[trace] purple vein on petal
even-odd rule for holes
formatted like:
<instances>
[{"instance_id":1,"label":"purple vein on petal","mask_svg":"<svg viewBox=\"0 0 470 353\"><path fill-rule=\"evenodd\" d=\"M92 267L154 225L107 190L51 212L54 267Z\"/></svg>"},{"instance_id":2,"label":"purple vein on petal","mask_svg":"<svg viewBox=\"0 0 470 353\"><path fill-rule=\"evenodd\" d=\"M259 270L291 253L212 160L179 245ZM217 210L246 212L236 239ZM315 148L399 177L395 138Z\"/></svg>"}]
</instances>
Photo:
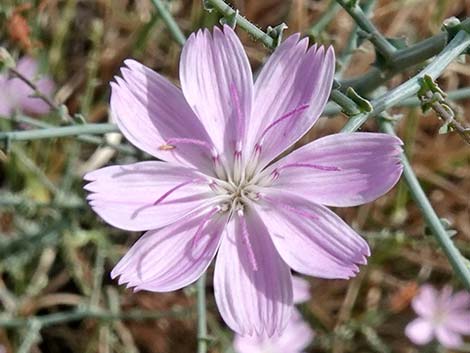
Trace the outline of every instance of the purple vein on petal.
<instances>
[{"instance_id":1,"label":"purple vein on petal","mask_svg":"<svg viewBox=\"0 0 470 353\"><path fill-rule=\"evenodd\" d=\"M252 266L253 271L258 271L258 266L252 245L250 239L249 240L250 235L248 231L247 223L242 210L239 210L238 213L241 229L242 240L248 252L248 257L250 262Z\"/></svg>"},{"instance_id":2,"label":"purple vein on petal","mask_svg":"<svg viewBox=\"0 0 470 353\"><path fill-rule=\"evenodd\" d=\"M287 119L294 118L298 118L299 116L297 113L301 112L307 109L310 106L307 104L303 104L288 112L268 125L262 133L259 139L259 143L261 143L265 136L268 131L281 122Z\"/></svg>"},{"instance_id":3,"label":"purple vein on petal","mask_svg":"<svg viewBox=\"0 0 470 353\"><path fill-rule=\"evenodd\" d=\"M197 179L191 179L193 180L186 181L179 184L172 188L166 192L158 199L153 203L153 206L157 205L167 198L170 195L177 190L189 184L193 183L197 181Z\"/></svg>"},{"instance_id":4,"label":"purple vein on petal","mask_svg":"<svg viewBox=\"0 0 470 353\"><path fill-rule=\"evenodd\" d=\"M198 241L202 234L204 228L209 220L219 211L219 207L215 207L204 216L201 221L199 225L193 238L191 246L194 249Z\"/></svg>"},{"instance_id":5,"label":"purple vein on petal","mask_svg":"<svg viewBox=\"0 0 470 353\"><path fill-rule=\"evenodd\" d=\"M208 142L200 140L187 138L169 138L171 139L167 139L166 144L159 147L160 150L172 150L176 148L178 144L188 144L197 145L205 148L210 152L212 157L216 157L217 156L217 152L216 152L214 147L209 144Z\"/></svg>"},{"instance_id":6,"label":"purple vein on petal","mask_svg":"<svg viewBox=\"0 0 470 353\"><path fill-rule=\"evenodd\" d=\"M341 168L333 166L326 166L308 163L303 163L299 162L297 163L291 163L284 165L281 166L277 168L272 172L274 173L275 172L279 173L280 170L288 168L301 167L306 168L310 168L325 171L341 171Z\"/></svg>"},{"instance_id":7,"label":"purple vein on petal","mask_svg":"<svg viewBox=\"0 0 470 353\"><path fill-rule=\"evenodd\" d=\"M230 85L230 92L233 104L236 114L236 152L241 151L241 145L244 134L244 119L241 106L240 99L237 89L236 85L232 82Z\"/></svg>"}]
</instances>

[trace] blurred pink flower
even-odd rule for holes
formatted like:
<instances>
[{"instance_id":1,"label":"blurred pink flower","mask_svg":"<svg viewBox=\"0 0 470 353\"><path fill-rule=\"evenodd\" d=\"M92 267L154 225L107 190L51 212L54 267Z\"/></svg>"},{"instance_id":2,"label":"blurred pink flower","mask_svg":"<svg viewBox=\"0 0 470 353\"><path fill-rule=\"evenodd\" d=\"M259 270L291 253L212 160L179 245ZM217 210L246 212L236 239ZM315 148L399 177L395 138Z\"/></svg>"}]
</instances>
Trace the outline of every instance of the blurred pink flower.
<instances>
[{"instance_id":1,"label":"blurred pink flower","mask_svg":"<svg viewBox=\"0 0 470 353\"><path fill-rule=\"evenodd\" d=\"M248 59L236 34L229 26L223 29L201 30L191 35L183 49L180 65L181 90L155 72L133 60L127 60L120 77L112 84L111 107L113 117L126 138L137 147L163 161L148 161L127 165L102 168L86 175L89 204L104 220L115 227L135 231L148 230L114 268L111 275L136 290L163 292L177 290L196 281L215 257L214 289L216 302L224 320L234 331L246 335L274 335L282 331L291 316L293 304L291 268L300 273L326 278L350 278L359 271L358 265L366 263L369 250L367 243L334 213L324 206L354 206L374 200L392 188L403 171L399 159L401 140L384 134L374 133L337 134L321 138L272 163L274 159L300 139L318 119L328 99L333 81L335 59L333 49L314 46L308 49L308 40L295 33L282 43L269 58L254 83Z\"/></svg>"},{"instance_id":2,"label":"blurred pink flower","mask_svg":"<svg viewBox=\"0 0 470 353\"><path fill-rule=\"evenodd\" d=\"M40 115L48 113L50 108L42 99L32 96L34 93L33 89L17 77L10 77L0 74L0 117L10 117L15 111L19 111L33 115ZM30 80L35 83L39 91L46 96L51 96L55 88L54 82L46 76L40 76L38 70L38 64L36 60L30 57L22 57L17 64L16 70Z\"/></svg>"},{"instance_id":3,"label":"blurred pink flower","mask_svg":"<svg viewBox=\"0 0 470 353\"><path fill-rule=\"evenodd\" d=\"M281 334L270 337L265 336L259 337L254 337L235 335L234 344L235 353L301 353L310 344L314 337L314 333L307 323L303 321L300 313L294 308L293 314L289 320L285 329ZM293 296L295 304L301 303L307 301L311 298L310 293L310 286L307 281L297 276L293 276Z\"/></svg>"},{"instance_id":4,"label":"blurred pink flower","mask_svg":"<svg viewBox=\"0 0 470 353\"><path fill-rule=\"evenodd\" d=\"M312 341L314 337L314 332L302 318L299 312L295 308L288 322L286 327L280 335L274 335L271 337L263 336L259 337L255 337L236 335L233 345L236 353L301 353Z\"/></svg>"},{"instance_id":5,"label":"blurred pink flower","mask_svg":"<svg viewBox=\"0 0 470 353\"><path fill-rule=\"evenodd\" d=\"M435 337L444 347L451 348L457 348L463 344L461 335L470 334L470 293L462 290L452 295L452 289L446 285L439 293L433 286L425 285L420 288L420 293L412 300L412 307L419 317L407 325L405 332L409 339L416 344L421 345L427 344Z\"/></svg>"}]
</instances>

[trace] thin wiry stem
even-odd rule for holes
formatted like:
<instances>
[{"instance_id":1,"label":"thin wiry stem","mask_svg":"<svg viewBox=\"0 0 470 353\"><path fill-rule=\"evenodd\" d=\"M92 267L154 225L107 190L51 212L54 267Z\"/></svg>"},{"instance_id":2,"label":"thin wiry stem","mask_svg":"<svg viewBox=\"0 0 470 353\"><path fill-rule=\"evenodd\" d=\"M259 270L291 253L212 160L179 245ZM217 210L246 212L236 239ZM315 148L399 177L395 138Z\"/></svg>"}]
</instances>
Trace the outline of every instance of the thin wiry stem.
<instances>
[{"instance_id":1,"label":"thin wiry stem","mask_svg":"<svg viewBox=\"0 0 470 353\"><path fill-rule=\"evenodd\" d=\"M457 34L440 54L424 69L412 78L399 86L371 102L373 107L373 111L369 113L362 113L351 118L343 128L341 132L352 132L357 130L370 118L376 117L384 111L399 104L404 99L410 97L417 93L421 87L420 79L427 75L435 79L439 76L450 63L470 46L470 33L461 29Z\"/></svg>"},{"instance_id":2,"label":"thin wiry stem","mask_svg":"<svg viewBox=\"0 0 470 353\"><path fill-rule=\"evenodd\" d=\"M206 353L207 351L208 336L207 335L207 319L206 296L206 276L204 273L197 282L197 298L198 334L198 346L197 353Z\"/></svg>"},{"instance_id":3,"label":"thin wiry stem","mask_svg":"<svg viewBox=\"0 0 470 353\"><path fill-rule=\"evenodd\" d=\"M364 31L368 34L369 41L373 44L377 51L387 60L391 58L396 50L396 49L378 30L375 26L368 18L366 14L361 9L358 4L352 5L351 2L343 0L336 0L336 2L342 6L349 14L354 20L357 25Z\"/></svg>"},{"instance_id":4,"label":"thin wiry stem","mask_svg":"<svg viewBox=\"0 0 470 353\"><path fill-rule=\"evenodd\" d=\"M162 1L158 0L151 0L152 3L157 10L161 18L166 25L171 34L177 43L181 45L185 44L186 38L182 31L171 14Z\"/></svg>"},{"instance_id":5,"label":"thin wiry stem","mask_svg":"<svg viewBox=\"0 0 470 353\"><path fill-rule=\"evenodd\" d=\"M45 129L39 129L24 131L20 131L0 132L0 140L13 141L24 141L51 138L63 137L79 135L96 134L101 134L113 132L118 132L119 130L115 124L101 124L88 124L49 128Z\"/></svg>"},{"instance_id":6,"label":"thin wiry stem","mask_svg":"<svg viewBox=\"0 0 470 353\"><path fill-rule=\"evenodd\" d=\"M470 290L470 267L467 266L463 259L463 257L449 236L427 197L420 185L418 180L404 152L402 155L402 161L404 169L403 174L411 194L419 208L420 208L424 218L440 246L443 250L458 277L467 289ZM395 135L395 133L391 123L381 118L379 122L381 130L391 135Z\"/></svg>"}]
</instances>

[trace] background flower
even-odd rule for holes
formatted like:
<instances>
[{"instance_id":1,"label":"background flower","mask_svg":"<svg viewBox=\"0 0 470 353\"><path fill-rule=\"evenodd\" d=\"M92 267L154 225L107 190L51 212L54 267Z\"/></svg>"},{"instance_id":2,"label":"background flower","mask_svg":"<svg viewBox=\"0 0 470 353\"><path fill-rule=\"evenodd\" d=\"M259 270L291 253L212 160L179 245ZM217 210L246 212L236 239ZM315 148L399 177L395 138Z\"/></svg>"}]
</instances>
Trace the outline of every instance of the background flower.
<instances>
[{"instance_id":1,"label":"background flower","mask_svg":"<svg viewBox=\"0 0 470 353\"><path fill-rule=\"evenodd\" d=\"M5 117L9 117L16 111L20 111L26 114L33 115L41 115L50 112L50 107L43 100L37 97L33 97L34 91L30 86L17 77L9 77L5 74L0 74L0 116ZM52 79L45 75L41 75L39 71L38 62L32 57L25 56L18 60L16 70L34 83L39 91L46 96L51 96L55 88L55 85Z\"/></svg>"},{"instance_id":2,"label":"background flower","mask_svg":"<svg viewBox=\"0 0 470 353\"><path fill-rule=\"evenodd\" d=\"M314 332L307 323L302 318L301 314L295 309L285 329L280 336L264 337L251 337L235 335L234 346L236 353L302 353L312 341L314 337ZM293 276L293 289L294 303L298 304L309 300L311 297L309 292L310 286L308 282L299 276Z\"/></svg>"},{"instance_id":3,"label":"background flower","mask_svg":"<svg viewBox=\"0 0 470 353\"><path fill-rule=\"evenodd\" d=\"M444 347L451 348L457 348L463 344L461 336L470 334L470 295L467 291L462 291L452 294L452 289L446 285L440 292L430 285L425 285L420 288L419 294L412 300L412 307L419 317L407 325L405 332L409 339L416 344L421 345L427 344L435 337Z\"/></svg>"}]
</instances>

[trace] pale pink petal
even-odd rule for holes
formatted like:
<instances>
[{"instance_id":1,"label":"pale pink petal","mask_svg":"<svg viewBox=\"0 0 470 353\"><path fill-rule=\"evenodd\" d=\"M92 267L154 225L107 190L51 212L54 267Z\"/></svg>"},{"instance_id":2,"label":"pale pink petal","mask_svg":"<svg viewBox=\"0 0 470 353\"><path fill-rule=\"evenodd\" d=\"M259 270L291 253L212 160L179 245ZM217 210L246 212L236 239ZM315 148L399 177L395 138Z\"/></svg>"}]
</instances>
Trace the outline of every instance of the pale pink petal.
<instances>
[{"instance_id":1,"label":"pale pink petal","mask_svg":"<svg viewBox=\"0 0 470 353\"><path fill-rule=\"evenodd\" d=\"M126 60L125 64L129 67L122 69L123 80L117 76L116 81L112 83L111 106L112 116L121 131L130 142L140 149L162 160L173 162L177 164L196 167L206 173L212 173L212 143L204 128L187 103L181 91L167 80L152 70L133 60Z\"/></svg>"},{"instance_id":2,"label":"pale pink petal","mask_svg":"<svg viewBox=\"0 0 470 353\"><path fill-rule=\"evenodd\" d=\"M277 339L277 345L280 353L289 352L303 352L303 350L307 348L312 341L314 337L314 332L310 327L302 318L299 312L295 308L293 314L286 328L282 333Z\"/></svg>"},{"instance_id":3,"label":"pale pink petal","mask_svg":"<svg viewBox=\"0 0 470 353\"><path fill-rule=\"evenodd\" d=\"M250 65L242 45L233 30L228 26L224 26L223 31L215 27L212 34L207 30L201 30L190 36L182 51L180 66L180 78L183 92L189 104L193 109L205 127L215 144L219 153L226 152L226 158L231 159L235 150L242 150L235 145L239 143L246 148L244 143L246 131L252 129L251 122L252 88L253 84Z\"/></svg>"},{"instance_id":4,"label":"pale pink petal","mask_svg":"<svg viewBox=\"0 0 470 353\"><path fill-rule=\"evenodd\" d=\"M187 214L208 204L208 198L213 194L209 187L200 174L189 168L175 166L164 162L149 161L126 165L107 167L88 173L84 179L91 182L84 187L91 193L88 197L89 202L94 211L108 223L118 228L137 231L160 228L178 220Z\"/></svg>"},{"instance_id":5,"label":"pale pink petal","mask_svg":"<svg viewBox=\"0 0 470 353\"><path fill-rule=\"evenodd\" d=\"M311 299L310 288L310 283L306 280L298 276L294 276L292 277L293 285L293 300L295 304L299 304L307 301Z\"/></svg>"},{"instance_id":6,"label":"pale pink petal","mask_svg":"<svg viewBox=\"0 0 470 353\"><path fill-rule=\"evenodd\" d=\"M188 217L161 229L146 232L134 245L120 261L113 270L111 274L113 278L119 277L119 284L127 283L127 287L135 287L135 290L145 290L159 292L164 292L176 290L195 282L207 268L215 255L220 242L221 235L227 221L228 215L214 214L211 219L206 219L204 212L192 217Z\"/></svg>"},{"instance_id":7,"label":"pale pink petal","mask_svg":"<svg viewBox=\"0 0 470 353\"><path fill-rule=\"evenodd\" d=\"M255 83L255 97L253 111L253 121L250 127L248 142L251 147L262 143L262 151L260 157L260 167L264 166L296 141L309 130L319 117L322 112L327 101L332 87L335 62L334 50L330 47L327 51L322 47L314 46L307 50L308 42L307 37L299 41L299 34L294 34L278 47L263 67Z\"/></svg>"},{"instance_id":8,"label":"pale pink petal","mask_svg":"<svg viewBox=\"0 0 470 353\"><path fill-rule=\"evenodd\" d=\"M35 115L43 115L48 113L52 108L42 99L37 97L33 97L34 91L27 86L23 86L22 91L23 95L20 97L20 101L19 103L22 110L28 114ZM50 79L44 78L36 82L38 90L48 98L52 99L52 97L55 86L54 82ZM25 85L24 83L21 84Z\"/></svg>"},{"instance_id":9,"label":"pale pink petal","mask_svg":"<svg viewBox=\"0 0 470 353\"><path fill-rule=\"evenodd\" d=\"M435 332L437 339L444 347L449 348L458 348L463 344L462 337L457 333L453 331L447 327L442 325L443 326L436 327Z\"/></svg>"},{"instance_id":10,"label":"pale pink petal","mask_svg":"<svg viewBox=\"0 0 470 353\"><path fill-rule=\"evenodd\" d=\"M434 287L430 285L424 285L420 287L418 295L413 298L411 304L415 312L419 315L425 318L428 318L432 316L436 310L437 306L437 299L438 293Z\"/></svg>"},{"instance_id":11,"label":"pale pink petal","mask_svg":"<svg viewBox=\"0 0 470 353\"><path fill-rule=\"evenodd\" d=\"M406 336L414 343L418 345L424 345L430 342L433 338L433 329L430 323L424 319L418 318L413 321L406 326L405 331Z\"/></svg>"},{"instance_id":12,"label":"pale pink petal","mask_svg":"<svg viewBox=\"0 0 470 353\"><path fill-rule=\"evenodd\" d=\"M304 274L322 278L350 278L356 275L359 270L358 264L365 264L370 253L369 248L365 240L361 237L334 213L325 207L314 203L293 194L285 193L270 193L265 196L266 201L262 206L257 208L270 233L277 250L286 263L294 270Z\"/></svg>"},{"instance_id":13,"label":"pale pink petal","mask_svg":"<svg viewBox=\"0 0 470 353\"><path fill-rule=\"evenodd\" d=\"M448 314L446 318L445 326L453 331L458 332L456 333L470 335L470 311L466 311L462 311L460 312L456 311Z\"/></svg>"},{"instance_id":14,"label":"pale pink petal","mask_svg":"<svg viewBox=\"0 0 470 353\"><path fill-rule=\"evenodd\" d=\"M450 309L453 310L459 311L464 310L470 310L470 292L468 292L464 290L462 290L454 294L451 302L449 306Z\"/></svg>"},{"instance_id":15,"label":"pale pink petal","mask_svg":"<svg viewBox=\"0 0 470 353\"><path fill-rule=\"evenodd\" d=\"M265 174L277 172L279 176L272 186L278 189L291 191L309 199L314 202L330 206L345 207L363 204L374 200L389 191L397 182L402 172L402 166L400 162L401 142L398 138L380 133L345 133L330 135L316 140L298 149L280 160L266 170Z\"/></svg>"},{"instance_id":16,"label":"pale pink petal","mask_svg":"<svg viewBox=\"0 0 470 353\"><path fill-rule=\"evenodd\" d=\"M292 294L292 283L290 270L276 252L265 226L253 209L245 207L246 227L242 226L244 221L237 213L233 215L225 231L216 260L214 278L214 289L217 306L224 320L231 329L242 335L265 335L270 336L280 333L284 328L291 314L293 301Z\"/></svg>"},{"instance_id":17,"label":"pale pink petal","mask_svg":"<svg viewBox=\"0 0 470 353\"><path fill-rule=\"evenodd\" d=\"M284 331L282 332L280 336L275 335L271 337L253 337L236 335L234 342L234 348L236 353L290 353L301 353L310 344L314 337L314 333L307 323L303 321L301 315L294 309L292 316Z\"/></svg>"},{"instance_id":18,"label":"pale pink petal","mask_svg":"<svg viewBox=\"0 0 470 353\"><path fill-rule=\"evenodd\" d=\"M29 56L24 56L19 59L17 63L16 70L19 72L27 78L31 80L37 80L38 78L39 71L38 64L37 60Z\"/></svg>"}]
</instances>

